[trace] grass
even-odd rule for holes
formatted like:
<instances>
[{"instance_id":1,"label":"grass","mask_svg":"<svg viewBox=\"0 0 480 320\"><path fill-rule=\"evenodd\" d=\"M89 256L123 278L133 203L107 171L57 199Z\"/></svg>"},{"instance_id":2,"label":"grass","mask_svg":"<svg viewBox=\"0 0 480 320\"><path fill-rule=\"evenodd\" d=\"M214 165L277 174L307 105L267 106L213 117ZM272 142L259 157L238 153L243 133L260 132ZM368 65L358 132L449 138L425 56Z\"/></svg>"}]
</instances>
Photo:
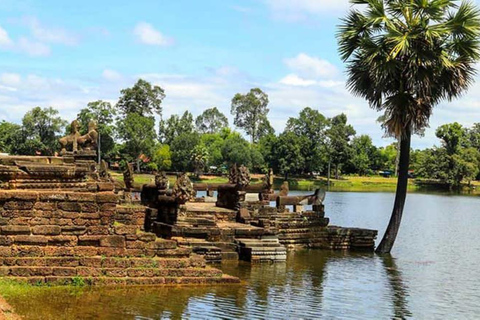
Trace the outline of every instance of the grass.
<instances>
[{"instance_id":1,"label":"grass","mask_svg":"<svg viewBox=\"0 0 480 320\"><path fill-rule=\"evenodd\" d=\"M337 191L366 192L394 192L396 188L397 179L394 177L368 176L370 177L360 176L346 176L339 179L330 179L330 191ZM313 191L318 188L327 188L327 177L322 177L300 178L294 177L288 179L290 190ZM192 175L190 177L194 183L211 183L215 184L228 182L228 177L210 176L202 176L198 179ZM142 184L154 183L154 175L148 174L134 174L135 187L141 188ZM411 192L430 190L428 191L443 191L434 187L430 188L416 184L414 179L409 179L408 186L408 191ZM466 189L463 192L475 194L480 194L480 181L473 181L471 184L474 190ZM274 180L275 190L279 189L284 180L283 176L276 176ZM256 174L252 174L251 184L261 183L263 175ZM123 184L123 175L120 173L112 172L112 177ZM169 176L171 187L175 182L176 176Z\"/></svg>"}]
</instances>

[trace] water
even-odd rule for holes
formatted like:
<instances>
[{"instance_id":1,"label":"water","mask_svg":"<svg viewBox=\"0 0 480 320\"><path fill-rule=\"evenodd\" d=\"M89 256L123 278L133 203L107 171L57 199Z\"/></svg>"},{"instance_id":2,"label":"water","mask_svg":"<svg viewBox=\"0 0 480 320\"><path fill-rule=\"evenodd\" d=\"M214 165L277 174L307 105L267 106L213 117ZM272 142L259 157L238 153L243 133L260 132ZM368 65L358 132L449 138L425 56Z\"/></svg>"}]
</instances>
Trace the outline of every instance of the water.
<instances>
[{"instance_id":1,"label":"water","mask_svg":"<svg viewBox=\"0 0 480 320\"><path fill-rule=\"evenodd\" d=\"M203 319L209 318L274 319L390 319L394 318L437 319L478 319L480 315L480 277L478 271L480 260L480 197L415 194L408 196L402 225L391 257L380 257L371 253L358 254L324 251L302 251L290 253L286 263L251 265L244 263L223 265L224 271L245 280L245 284L213 287L188 287L104 289L36 288L23 295L7 299L25 319L168 319L188 318ZM325 201L326 211L333 225L350 226L379 229L382 234L388 222L394 195L390 193L338 193L328 193Z\"/></svg>"}]
</instances>

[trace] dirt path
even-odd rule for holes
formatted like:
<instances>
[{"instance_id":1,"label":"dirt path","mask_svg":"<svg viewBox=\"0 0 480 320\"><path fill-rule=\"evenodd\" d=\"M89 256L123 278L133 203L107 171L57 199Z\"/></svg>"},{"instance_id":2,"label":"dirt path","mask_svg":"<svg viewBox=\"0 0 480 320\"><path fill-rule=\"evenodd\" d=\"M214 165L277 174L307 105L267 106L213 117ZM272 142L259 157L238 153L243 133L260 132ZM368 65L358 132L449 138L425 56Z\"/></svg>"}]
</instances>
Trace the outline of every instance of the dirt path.
<instances>
[{"instance_id":1,"label":"dirt path","mask_svg":"<svg viewBox=\"0 0 480 320\"><path fill-rule=\"evenodd\" d=\"M6 302L4 298L0 296L0 320L19 320L22 318L21 317L14 313L13 308Z\"/></svg>"}]
</instances>

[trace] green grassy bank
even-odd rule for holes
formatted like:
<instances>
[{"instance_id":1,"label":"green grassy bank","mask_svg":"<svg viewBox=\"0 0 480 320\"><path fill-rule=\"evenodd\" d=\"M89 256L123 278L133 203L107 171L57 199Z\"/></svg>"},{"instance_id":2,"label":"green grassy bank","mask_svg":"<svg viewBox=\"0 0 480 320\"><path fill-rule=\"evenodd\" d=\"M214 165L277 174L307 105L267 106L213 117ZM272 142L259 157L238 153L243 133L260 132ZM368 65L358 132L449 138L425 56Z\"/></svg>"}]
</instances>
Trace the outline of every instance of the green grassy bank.
<instances>
[{"instance_id":1,"label":"green grassy bank","mask_svg":"<svg viewBox=\"0 0 480 320\"><path fill-rule=\"evenodd\" d=\"M394 177L387 178L378 176L365 177L355 176L347 176L340 179L331 179L330 184L330 191L337 191L364 192L394 192L396 187L397 179ZM327 188L327 177L298 178L288 178L290 190L312 191L318 188ZM435 191L448 191L440 186L420 184L413 179L409 179L408 192ZM192 181L199 183L228 183L227 177L207 176L201 176L199 180L191 176ZM154 176L150 174L135 174L135 185L140 188L143 184L154 183ZM480 194L480 182L476 181L471 183L473 189L465 188L462 193ZM276 176L274 180L275 189L279 189L284 180L282 176ZM123 174L113 172L112 175L117 181L123 183ZM252 175L252 183L260 183L263 175ZM169 176L171 185L173 185L176 179L176 176Z\"/></svg>"}]
</instances>

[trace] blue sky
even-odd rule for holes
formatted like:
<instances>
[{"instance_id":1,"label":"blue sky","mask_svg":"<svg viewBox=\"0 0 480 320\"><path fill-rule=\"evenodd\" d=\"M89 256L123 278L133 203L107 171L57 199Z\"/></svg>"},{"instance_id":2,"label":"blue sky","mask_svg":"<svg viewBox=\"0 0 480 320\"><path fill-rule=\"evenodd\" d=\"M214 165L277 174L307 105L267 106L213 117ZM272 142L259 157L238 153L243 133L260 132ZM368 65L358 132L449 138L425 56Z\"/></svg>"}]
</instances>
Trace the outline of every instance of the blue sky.
<instances>
[{"instance_id":1,"label":"blue sky","mask_svg":"<svg viewBox=\"0 0 480 320\"><path fill-rule=\"evenodd\" d=\"M370 109L364 101L349 94L345 88L344 67L338 56L335 34L339 19L346 14L349 6L346 0L241 0L167 1L28 1L0 0L0 120L19 122L24 113L35 106L52 106L60 110L63 117L73 119L79 110L90 101L101 99L115 102L121 89L131 86L140 76L166 89L163 117L188 110L197 115L207 108L216 106L230 117L230 100L236 92L246 92L253 87L259 87L270 96L270 119L277 132L281 132L288 118L296 115L303 107L310 106L330 117L344 111L359 134L370 134L377 145L386 145L392 140L382 138L382 132L376 121L378 114ZM428 147L439 143L434 136L434 128L443 123L457 121L467 125L480 121L479 111L480 85L476 85L462 99L438 106L431 120L431 128L423 138L415 138L413 144L419 148Z\"/></svg>"}]
</instances>

